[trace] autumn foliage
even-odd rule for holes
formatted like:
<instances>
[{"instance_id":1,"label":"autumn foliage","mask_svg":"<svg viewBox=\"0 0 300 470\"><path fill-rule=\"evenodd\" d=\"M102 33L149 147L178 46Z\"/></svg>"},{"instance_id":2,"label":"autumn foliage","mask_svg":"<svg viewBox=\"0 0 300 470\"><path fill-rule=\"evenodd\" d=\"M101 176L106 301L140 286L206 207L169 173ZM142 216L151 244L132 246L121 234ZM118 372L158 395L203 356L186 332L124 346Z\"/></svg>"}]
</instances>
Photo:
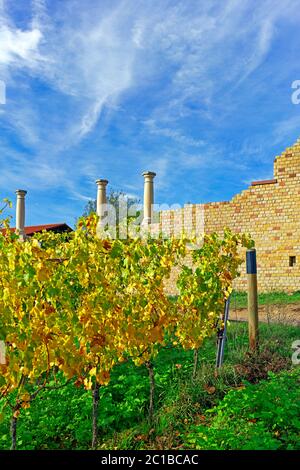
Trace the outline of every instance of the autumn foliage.
<instances>
[{"instance_id":1,"label":"autumn foliage","mask_svg":"<svg viewBox=\"0 0 300 470\"><path fill-rule=\"evenodd\" d=\"M12 416L16 421L21 408L29 407L32 400L42 389L47 387L49 377L59 371L63 372L66 380L73 380L75 385L91 389L97 384L104 385L109 382L111 369L120 362L132 358L136 365L148 364L162 346L171 341L186 348L199 348L206 337L214 334L222 318L225 299L230 295L233 280L238 274L238 269L241 263L240 248L252 245L249 237L234 234L226 230L222 239L215 234L205 237L203 245L194 251L194 268L188 268L184 263L188 241L184 236L180 239L129 238L125 240L97 238L96 233L97 217L91 216L80 220L76 230L70 234L42 233L21 243L16 234L8 230L0 234L0 339L6 342L6 364L0 364L0 397L4 398L12 409ZM179 294L176 302L168 297L164 288L164 281L176 264L182 266L178 281Z\"/></svg>"}]
</instances>

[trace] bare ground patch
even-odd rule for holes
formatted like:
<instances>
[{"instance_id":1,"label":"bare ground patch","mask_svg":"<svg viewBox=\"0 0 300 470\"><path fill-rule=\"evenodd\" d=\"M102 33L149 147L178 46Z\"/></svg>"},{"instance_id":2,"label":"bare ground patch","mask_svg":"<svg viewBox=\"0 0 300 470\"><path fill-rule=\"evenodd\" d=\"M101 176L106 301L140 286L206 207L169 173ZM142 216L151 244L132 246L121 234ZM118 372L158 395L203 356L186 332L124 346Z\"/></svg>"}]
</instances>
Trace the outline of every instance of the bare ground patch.
<instances>
[{"instance_id":1,"label":"bare ground patch","mask_svg":"<svg viewBox=\"0 0 300 470\"><path fill-rule=\"evenodd\" d=\"M300 326L300 303L292 303L290 304L285 304L263 305L259 306L259 321L267 323L277 323L288 324L296 326ZM232 307L230 310L230 314L229 319L237 321L247 321L248 315L247 308L240 308Z\"/></svg>"}]
</instances>

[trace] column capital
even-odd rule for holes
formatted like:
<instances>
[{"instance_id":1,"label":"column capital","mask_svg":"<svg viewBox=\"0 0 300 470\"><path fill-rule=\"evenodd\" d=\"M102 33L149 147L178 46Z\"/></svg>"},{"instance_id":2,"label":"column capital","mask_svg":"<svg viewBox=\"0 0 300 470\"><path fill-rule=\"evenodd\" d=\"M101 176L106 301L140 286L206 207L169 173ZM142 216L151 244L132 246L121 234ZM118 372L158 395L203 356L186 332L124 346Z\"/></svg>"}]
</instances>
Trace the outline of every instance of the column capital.
<instances>
[{"instance_id":1,"label":"column capital","mask_svg":"<svg viewBox=\"0 0 300 470\"><path fill-rule=\"evenodd\" d=\"M153 179L156 175L156 173L154 172L148 171L146 171L142 173L142 174L146 180L146 178Z\"/></svg>"},{"instance_id":2,"label":"column capital","mask_svg":"<svg viewBox=\"0 0 300 470\"><path fill-rule=\"evenodd\" d=\"M107 186L108 182L108 180L104 179L97 179L96 182L97 185L100 186L105 186L103 187Z\"/></svg>"},{"instance_id":3,"label":"column capital","mask_svg":"<svg viewBox=\"0 0 300 470\"><path fill-rule=\"evenodd\" d=\"M27 193L27 191L25 190L19 189L15 191L15 192L18 197L25 197Z\"/></svg>"}]
</instances>

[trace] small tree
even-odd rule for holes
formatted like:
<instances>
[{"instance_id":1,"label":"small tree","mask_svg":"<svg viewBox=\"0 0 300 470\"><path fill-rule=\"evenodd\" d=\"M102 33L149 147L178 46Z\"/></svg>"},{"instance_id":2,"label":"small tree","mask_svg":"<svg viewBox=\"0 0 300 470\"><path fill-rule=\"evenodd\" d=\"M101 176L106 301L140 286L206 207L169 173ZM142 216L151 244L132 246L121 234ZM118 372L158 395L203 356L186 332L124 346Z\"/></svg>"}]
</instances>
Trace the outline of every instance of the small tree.
<instances>
[{"instance_id":1,"label":"small tree","mask_svg":"<svg viewBox=\"0 0 300 470\"><path fill-rule=\"evenodd\" d=\"M241 254L241 248L249 248L253 246L253 241L249 234L236 234L225 228L222 237L216 233L205 235L203 246L192 253L193 267L183 266L178 278L177 285L179 292L177 299L178 320L175 335L178 341L184 349L194 349L194 360L193 379L196 375L198 362L198 351L202 344L204 339L214 334L219 327L224 328L223 320L224 304L232 292L233 280L239 276L239 269L243 261Z\"/></svg>"},{"instance_id":2,"label":"small tree","mask_svg":"<svg viewBox=\"0 0 300 470\"><path fill-rule=\"evenodd\" d=\"M119 221L120 210L120 203L126 200L128 209L136 205L137 207L140 203L140 199L131 196L127 196L125 192L117 190L112 190L108 194L107 203L111 205L115 208L116 213L117 221ZM96 200L89 200L84 209L83 217L87 217L92 214L97 212L96 211L97 204Z\"/></svg>"}]
</instances>

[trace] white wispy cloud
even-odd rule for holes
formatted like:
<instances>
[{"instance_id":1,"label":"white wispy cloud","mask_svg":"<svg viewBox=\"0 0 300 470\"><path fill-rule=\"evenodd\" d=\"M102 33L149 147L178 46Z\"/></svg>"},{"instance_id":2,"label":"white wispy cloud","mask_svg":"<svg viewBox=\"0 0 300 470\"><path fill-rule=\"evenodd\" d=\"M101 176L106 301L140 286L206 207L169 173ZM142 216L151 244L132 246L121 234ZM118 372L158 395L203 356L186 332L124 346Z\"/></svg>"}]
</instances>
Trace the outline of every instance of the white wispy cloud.
<instances>
[{"instance_id":1,"label":"white wispy cloud","mask_svg":"<svg viewBox=\"0 0 300 470\"><path fill-rule=\"evenodd\" d=\"M287 141L291 133L298 130L300 136L300 115L296 115L288 118L282 119L275 123L272 133L273 137L275 143L286 144L286 146L294 144L294 142Z\"/></svg>"},{"instance_id":2,"label":"white wispy cloud","mask_svg":"<svg viewBox=\"0 0 300 470\"><path fill-rule=\"evenodd\" d=\"M176 122L194 112L189 105L190 100L199 104L197 113L208 116L220 90L229 85L233 87L240 83L260 65L270 49L277 19L286 11L281 2L267 1L256 4L254 10L250 1L240 2L229 0L221 4L214 2L204 3L192 2L193 8L186 2L153 1L149 4L127 0L116 2L87 2L86 8L82 9L81 2L74 0L63 4L51 11L51 5L41 0L32 0L32 19L26 30L17 29L5 6L1 9L0 52L0 62L10 68L28 66L35 75L63 94L73 97L76 101L66 117L68 123L63 130L71 145L75 144L94 129L105 106L112 97L119 99L125 90L142 86L144 80L149 81L158 76L164 78L164 89L160 90L160 100L147 122L156 121L156 128L152 127L151 132L169 137L188 145L197 145L198 139L184 135L179 129L162 126L163 122ZM289 12L296 10L297 2L288 1ZM241 60L235 60L238 53ZM226 74L221 74L221 70L226 70Z\"/></svg>"},{"instance_id":3,"label":"white wispy cloud","mask_svg":"<svg viewBox=\"0 0 300 470\"><path fill-rule=\"evenodd\" d=\"M7 6L6 2L2 0L0 4L0 68L1 72L5 71L4 66L18 68L27 67L31 68L35 67L40 60L43 60L39 53L39 45L42 38L42 34L41 30L35 27L29 27L25 29L18 28L14 23L9 14L6 7Z\"/></svg>"},{"instance_id":4,"label":"white wispy cloud","mask_svg":"<svg viewBox=\"0 0 300 470\"><path fill-rule=\"evenodd\" d=\"M106 102L113 96L117 96L131 85L132 75L132 65L135 47L131 41L127 41L127 29L122 26L124 9L121 1L120 6L103 14L100 2L96 8L95 18L91 15L86 17L80 6L80 2L72 1L72 15L70 15L70 5L61 4L56 16L52 16L52 11L47 12L44 1L33 1L31 29L23 30L16 27L4 7L0 13L1 20L0 39L0 63L2 67L1 71L7 82L8 87L14 80L14 69L28 67L32 69L31 74L62 94L74 98L75 103L66 119L68 121L65 130L66 141L69 138L69 145L75 144L93 129ZM63 29L56 23L60 18L64 19L65 23ZM27 108L33 108L29 94ZM27 112L23 106L25 122Z\"/></svg>"},{"instance_id":5,"label":"white wispy cloud","mask_svg":"<svg viewBox=\"0 0 300 470\"><path fill-rule=\"evenodd\" d=\"M141 0L71 0L67 2L36 0L26 1L26 13L20 22L14 15L11 0L0 0L0 78L7 84L7 104L0 109L0 118L3 131L18 140L20 149L14 151L2 142L3 155L0 182L4 187L9 184L14 185L22 178L27 187L55 188L63 185L72 196L84 201L93 189L94 179L110 169L120 174L115 179L118 183L126 172L136 172L137 177L126 178L126 188L139 188L140 169L153 169L159 173L158 189L167 189L171 181L188 171L220 166L235 168L241 171L251 163L246 153L259 161L261 147L255 150L255 145L231 149L213 140L213 134L207 132L207 127L219 129L226 126L228 118L235 113L242 117L244 95L239 93L244 84L256 74L267 60L283 23L287 25L296 24L300 16L298 0L266 0L259 2L234 0L201 2L197 0L152 0L148 2ZM298 124L297 116L273 125L271 133L275 141L283 140ZM146 137L148 142L158 143L156 156L142 148ZM112 158L111 149L105 140L106 132L112 122L110 145L117 148Z\"/></svg>"},{"instance_id":6,"label":"white wispy cloud","mask_svg":"<svg viewBox=\"0 0 300 470\"><path fill-rule=\"evenodd\" d=\"M157 135L165 137L172 139L176 142L186 146L198 147L202 147L205 143L205 141L200 139L196 139L187 136L178 130L173 128L169 128L163 127L158 125L154 119L150 119L143 121L143 123L151 134Z\"/></svg>"},{"instance_id":7,"label":"white wispy cloud","mask_svg":"<svg viewBox=\"0 0 300 470\"><path fill-rule=\"evenodd\" d=\"M18 66L20 62L27 66L32 66L36 61L40 59L39 55L37 53L38 45L41 39L42 35L40 31L36 29L29 31L23 31L18 29L12 30L7 27L2 26L0 30L0 63L10 65L14 64L14 65Z\"/></svg>"}]
</instances>

